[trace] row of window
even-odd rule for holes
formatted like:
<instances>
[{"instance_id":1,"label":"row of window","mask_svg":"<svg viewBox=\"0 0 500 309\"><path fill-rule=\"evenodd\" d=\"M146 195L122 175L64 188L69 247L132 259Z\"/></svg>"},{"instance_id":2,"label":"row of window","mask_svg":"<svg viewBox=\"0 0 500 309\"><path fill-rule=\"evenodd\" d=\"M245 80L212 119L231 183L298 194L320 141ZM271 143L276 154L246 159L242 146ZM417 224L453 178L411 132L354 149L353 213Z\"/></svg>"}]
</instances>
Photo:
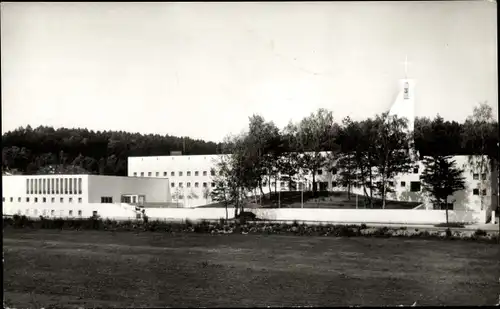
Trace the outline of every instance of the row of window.
<instances>
[{"instance_id":1,"label":"row of window","mask_svg":"<svg viewBox=\"0 0 500 309\"><path fill-rule=\"evenodd\" d=\"M473 180L479 180L479 175L478 173L474 173L473 176ZM484 180L486 180L486 173L482 173L481 175L481 179Z\"/></svg>"},{"instance_id":2,"label":"row of window","mask_svg":"<svg viewBox=\"0 0 500 309\"><path fill-rule=\"evenodd\" d=\"M82 194L82 178L37 178L35 179L26 179L26 194Z\"/></svg>"},{"instance_id":3,"label":"row of window","mask_svg":"<svg viewBox=\"0 0 500 309\"><path fill-rule=\"evenodd\" d=\"M215 176L216 174L214 170L211 170L210 172L211 176ZM151 172L147 172L147 176L149 177L153 177L153 173ZM168 176L168 172L164 171L166 172L163 172L163 177L167 177ZM208 175L207 171L203 171L202 174L203 176L207 176ZM178 176L183 176L183 172L182 171L178 171ZM199 171L195 171L194 174L194 176L199 176ZM160 177L160 172L155 172L155 176L158 177ZM175 176L175 172L173 170L171 173L170 171L170 176ZM186 176L191 176L191 171L187 171ZM143 177L145 176L145 172L140 172L140 176ZM134 177L137 177L139 173L135 172L133 174Z\"/></svg>"},{"instance_id":4,"label":"row of window","mask_svg":"<svg viewBox=\"0 0 500 309\"><path fill-rule=\"evenodd\" d=\"M34 203L38 203L39 202L39 198L38 197L34 197L33 200ZM47 197L42 197L41 200L42 203L46 203L47 201ZM24 201L29 203L31 201L30 197L26 197ZM68 200L69 204L73 202L73 198L69 196ZM60 203L64 203L64 198L60 196L59 201ZM51 197L51 203L55 203L56 199L55 197ZM18 196L17 201L18 202L22 202L22 198ZM14 197L10 197L9 200L10 202L14 202ZM78 203L82 203L82 199L80 196L78 199ZM5 197L3 197L2 199L4 203L6 201Z\"/></svg>"},{"instance_id":5,"label":"row of window","mask_svg":"<svg viewBox=\"0 0 500 309\"><path fill-rule=\"evenodd\" d=\"M24 215L28 215L33 214L34 216L43 215L41 216L46 216L50 213L51 216L55 216L56 215L56 211L55 210L51 210L43 209L39 214L39 210L37 209L33 209L30 213L30 209L25 209ZM69 209L68 214L70 217L74 215L74 211ZM62 210L59 211L59 216L62 217L64 216L64 211ZM78 210L77 213L77 214L80 218L82 215L82 210ZM22 214L21 210L18 210L17 213L18 215L22 215Z\"/></svg>"}]
</instances>

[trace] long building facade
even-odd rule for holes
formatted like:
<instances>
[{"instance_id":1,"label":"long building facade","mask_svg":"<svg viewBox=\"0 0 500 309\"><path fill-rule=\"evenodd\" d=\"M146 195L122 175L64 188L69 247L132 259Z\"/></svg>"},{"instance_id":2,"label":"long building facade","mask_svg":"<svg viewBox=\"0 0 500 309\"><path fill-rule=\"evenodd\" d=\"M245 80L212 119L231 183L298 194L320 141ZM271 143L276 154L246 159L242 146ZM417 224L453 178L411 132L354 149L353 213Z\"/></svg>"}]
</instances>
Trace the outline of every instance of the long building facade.
<instances>
[{"instance_id":1,"label":"long building facade","mask_svg":"<svg viewBox=\"0 0 500 309\"><path fill-rule=\"evenodd\" d=\"M172 195L172 203L176 203L182 207L195 207L211 204L210 193L215 186L214 182L217 171L216 165L222 155L183 155L178 156L170 156L128 157L128 177L146 177L169 178ZM494 167L491 171L481 173L470 162L470 156L454 156L455 164L464 170L463 175L465 179L465 189L457 192L449 198L449 208L454 210L471 211L483 211L490 213L497 208L498 200L498 176ZM387 195L387 200L421 202L421 209L433 209L431 198L422 188L421 178L424 168L423 162L419 161L409 173L398 174L392 181L393 192ZM347 191L347 188L339 187L337 175L329 171L329 166L316 172L316 189L320 191ZM295 184L293 190L299 189L312 190L312 173L300 173L294 180ZM263 187L264 193L269 193L269 180L273 191L276 185L278 191L290 191L289 182L265 178L263 180ZM352 188L351 192L364 195L366 189L359 185ZM366 193L370 194L369 188Z\"/></svg>"}]
</instances>

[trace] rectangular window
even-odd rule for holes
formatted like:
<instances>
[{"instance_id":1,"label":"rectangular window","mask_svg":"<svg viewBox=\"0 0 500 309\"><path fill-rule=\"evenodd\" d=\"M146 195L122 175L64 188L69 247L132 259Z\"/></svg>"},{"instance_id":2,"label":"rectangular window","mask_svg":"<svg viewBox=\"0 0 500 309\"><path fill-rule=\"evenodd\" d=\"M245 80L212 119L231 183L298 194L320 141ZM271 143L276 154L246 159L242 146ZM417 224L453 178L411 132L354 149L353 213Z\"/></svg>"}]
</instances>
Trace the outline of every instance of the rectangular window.
<instances>
[{"instance_id":1,"label":"rectangular window","mask_svg":"<svg viewBox=\"0 0 500 309\"><path fill-rule=\"evenodd\" d=\"M82 203L82 199L80 196L78 199L78 203Z\"/></svg>"},{"instance_id":2,"label":"rectangular window","mask_svg":"<svg viewBox=\"0 0 500 309\"><path fill-rule=\"evenodd\" d=\"M78 178L78 193L81 194L82 194L82 178Z\"/></svg>"},{"instance_id":3,"label":"rectangular window","mask_svg":"<svg viewBox=\"0 0 500 309\"><path fill-rule=\"evenodd\" d=\"M101 203L113 203L112 201L112 197L101 197Z\"/></svg>"},{"instance_id":4,"label":"rectangular window","mask_svg":"<svg viewBox=\"0 0 500 309\"><path fill-rule=\"evenodd\" d=\"M413 192L419 192L421 189L421 184L418 180L418 182L413 182L413 180L410 184L410 191Z\"/></svg>"},{"instance_id":5,"label":"rectangular window","mask_svg":"<svg viewBox=\"0 0 500 309\"><path fill-rule=\"evenodd\" d=\"M483 195L487 195L487 190L485 189L482 190L482 195L485 196Z\"/></svg>"},{"instance_id":6,"label":"rectangular window","mask_svg":"<svg viewBox=\"0 0 500 309\"><path fill-rule=\"evenodd\" d=\"M75 194L78 194L77 189L77 178L73 178L73 191L74 189L73 193Z\"/></svg>"},{"instance_id":7,"label":"rectangular window","mask_svg":"<svg viewBox=\"0 0 500 309\"><path fill-rule=\"evenodd\" d=\"M59 179L58 177L55 181L56 187L56 194L59 194Z\"/></svg>"},{"instance_id":8,"label":"rectangular window","mask_svg":"<svg viewBox=\"0 0 500 309\"><path fill-rule=\"evenodd\" d=\"M36 196L34 199L35 204L36 203L38 202L38 198Z\"/></svg>"},{"instance_id":9,"label":"rectangular window","mask_svg":"<svg viewBox=\"0 0 500 309\"><path fill-rule=\"evenodd\" d=\"M30 179L30 194L33 194L34 192L34 179Z\"/></svg>"},{"instance_id":10,"label":"rectangular window","mask_svg":"<svg viewBox=\"0 0 500 309\"><path fill-rule=\"evenodd\" d=\"M195 171L195 176L199 176L199 171Z\"/></svg>"},{"instance_id":11,"label":"rectangular window","mask_svg":"<svg viewBox=\"0 0 500 309\"><path fill-rule=\"evenodd\" d=\"M30 202L30 198L28 197L26 197L26 202Z\"/></svg>"},{"instance_id":12,"label":"rectangular window","mask_svg":"<svg viewBox=\"0 0 500 309\"><path fill-rule=\"evenodd\" d=\"M211 187L215 187L215 183L213 181L211 184Z\"/></svg>"},{"instance_id":13,"label":"rectangular window","mask_svg":"<svg viewBox=\"0 0 500 309\"><path fill-rule=\"evenodd\" d=\"M191 172L189 171L187 171L187 176L191 176Z\"/></svg>"},{"instance_id":14,"label":"rectangular window","mask_svg":"<svg viewBox=\"0 0 500 309\"><path fill-rule=\"evenodd\" d=\"M199 183L197 182L196 181L194 185L196 189L197 188L199 187Z\"/></svg>"},{"instance_id":15,"label":"rectangular window","mask_svg":"<svg viewBox=\"0 0 500 309\"><path fill-rule=\"evenodd\" d=\"M203 187L206 188L207 187L207 183L205 182L203 182Z\"/></svg>"},{"instance_id":16,"label":"rectangular window","mask_svg":"<svg viewBox=\"0 0 500 309\"><path fill-rule=\"evenodd\" d=\"M42 181L42 193L45 194L46 194L46 181L45 177Z\"/></svg>"},{"instance_id":17,"label":"rectangular window","mask_svg":"<svg viewBox=\"0 0 500 309\"><path fill-rule=\"evenodd\" d=\"M183 183L181 182L179 182L179 187L182 188L183 187Z\"/></svg>"},{"instance_id":18,"label":"rectangular window","mask_svg":"<svg viewBox=\"0 0 500 309\"><path fill-rule=\"evenodd\" d=\"M42 178L38 179L38 194L42 194L42 179L40 179Z\"/></svg>"},{"instance_id":19,"label":"rectangular window","mask_svg":"<svg viewBox=\"0 0 500 309\"><path fill-rule=\"evenodd\" d=\"M43 197L42 200L43 203L46 203L46 197Z\"/></svg>"},{"instance_id":20,"label":"rectangular window","mask_svg":"<svg viewBox=\"0 0 500 309\"><path fill-rule=\"evenodd\" d=\"M171 185L172 188L175 187L175 183L172 182Z\"/></svg>"},{"instance_id":21,"label":"rectangular window","mask_svg":"<svg viewBox=\"0 0 500 309\"><path fill-rule=\"evenodd\" d=\"M334 188L337 187L337 182L333 181L332 184L333 189Z\"/></svg>"},{"instance_id":22,"label":"rectangular window","mask_svg":"<svg viewBox=\"0 0 500 309\"><path fill-rule=\"evenodd\" d=\"M18 202L21 202L21 197L18 197Z\"/></svg>"},{"instance_id":23,"label":"rectangular window","mask_svg":"<svg viewBox=\"0 0 500 309\"><path fill-rule=\"evenodd\" d=\"M73 192L73 183L71 178L69 178L68 181L69 185L69 189L67 190L69 190L69 194L72 194Z\"/></svg>"},{"instance_id":24,"label":"rectangular window","mask_svg":"<svg viewBox=\"0 0 500 309\"><path fill-rule=\"evenodd\" d=\"M323 171L324 170L319 169L318 171L317 169L317 175L322 175Z\"/></svg>"},{"instance_id":25,"label":"rectangular window","mask_svg":"<svg viewBox=\"0 0 500 309\"><path fill-rule=\"evenodd\" d=\"M137 196L133 196L132 199L132 203L137 203Z\"/></svg>"},{"instance_id":26,"label":"rectangular window","mask_svg":"<svg viewBox=\"0 0 500 309\"><path fill-rule=\"evenodd\" d=\"M183 172L181 171L179 171L178 174L179 176L183 176Z\"/></svg>"},{"instance_id":27,"label":"rectangular window","mask_svg":"<svg viewBox=\"0 0 500 309\"><path fill-rule=\"evenodd\" d=\"M190 188L191 187L191 183L189 182L187 182L187 187Z\"/></svg>"},{"instance_id":28,"label":"rectangular window","mask_svg":"<svg viewBox=\"0 0 500 309\"><path fill-rule=\"evenodd\" d=\"M54 203L55 201L55 197L52 197L51 199L51 203Z\"/></svg>"},{"instance_id":29,"label":"rectangular window","mask_svg":"<svg viewBox=\"0 0 500 309\"><path fill-rule=\"evenodd\" d=\"M419 167L417 166L416 165L413 169L413 173L418 174L419 171Z\"/></svg>"},{"instance_id":30,"label":"rectangular window","mask_svg":"<svg viewBox=\"0 0 500 309\"><path fill-rule=\"evenodd\" d=\"M172 171L171 174L171 176L175 176L175 172Z\"/></svg>"},{"instance_id":31,"label":"rectangular window","mask_svg":"<svg viewBox=\"0 0 500 309\"><path fill-rule=\"evenodd\" d=\"M207 171L203 171L203 176L207 176Z\"/></svg>"},{"instance_id":32,"label":"rectangular window","mask_svg":"<svg viewBox=\"0 0 500 309\"><path fill-rule=\"evenodd\" d=\"M285 186L285 182L283 181L281 182L280 183L280 187L284 187Z\"/></svg>"},{"instance_id":33,"label":"rectangular window","mask_svg":"<svg viewBox=\"0 0 500 309\"><path fill-rule=\"evenodd\" d=\"M29 183L30 183L29 179L26 179L26 194L29 194Z\"/></svg>"},{"instance_id":34,"label":"rectangular window","mask_svg":"<svg viewBox=\"0 0 500 309\"><path fill-rule=\"evenodd\" d=\"M82 216L82 210L78 210L78 216Z\"/></svg>"},{"instance_id":35,"label":"rectangular window","mask_svg":"<svg viewBox=\"0 0 500 309\"><path fill-rule=\"evenodd\" d=\"M63 183L63 178L60 178L60 194L63 194L64 191L63 186L64 188Z\"/></svg>"},{"instance_id":36,"label":"rectangular window","mask_svg":"<svg viewBox=\"0 0 500 309\"><path fill-rule=\"evenodd\" d=\"M134 172L133 175L135 178L137 176L137 172Z\"/></svg>"},{"instance_id":37,"label":"rectangular window","mask_svg":"<svg viewBox=\"0 0 500 309\"><path fill-rule=\"evenodd\" d=\"M481 175L481 179L483 180L487 180L486 175L486 173L482 173Z\"/></svg>"},{"instance_id":38,"label":"rectangular window","mask_svg":"<svg viewBox=\"0 0 500 309\"><path fill-rule=\"evenodd\" d=\"M164 172L163 175L165 178L167 176L167 172Z\"/></svg>"},{"instance_id":39,"label":"rectangular window","mask_svg":"<svg viewBox=\"0 0 500 309\"><path fill-rule=\"evenodd\" d=\"M475 173L473 175L473 180L479 180L479 174Z\"/></svg>"},{"instance_id":40,"label":"rectangular window","mask_svg":"<svg viewBox=\"0 0 500 309\"><path fill-rule=\"evenodd\" d=\"M60 203L63 203L64 202L64 198L62 197L60 197Z\"/></svg>"},{"instance_id":41,"label":"rectangular window","mask_svg":"<svg viewBox=\"0 0 500 309\"><path fill-rule=\"evenodd\" d=\"M51 178L47 179L47 194L50 194L51 190L51 185L50 187L51 183L51 179L49 179Z\"/></svg>"},{"instance_id":42,"label":"rectangular window","mask_svg":"<svg viewBox=\"0 0 500 309\"><path fill-rule=\"evenodd\" d=\"M338 171L337 168L332 168L331 173L333 174L331 175L336 175Z\"/></svg>"},{"instance_id":43,"label":"rectangular window","mask_svg":"<svg viewBox=\"0 0 500 309\"><path fill-rule=\"evenodd\" d=\"M151 177L152 175L152 173L150 172L148 172L148 177Z\"/></svg>"},{"instance_id":44,"label":"rectangular window","mask_svg":"<svg viewBox=\"0 0 500 309\"><path fill-rule=\"evenodd\" d=\"M69 216L73 216L73 210L69 210Z\"/></svg>"},{"instance_id":45,"label":"rectangular window","mask_svg":"<svg viewBox=\"0 0 500 309\"><path fill-rule=\"evenodd\" d=\"M156 177L159 177L159 172L157 172L155 173Z\"/></svg>"},{"instance_id":46,"label":"rectangular window","mask_svg":"<svg viewBox=\"0 0 500 309\"><path fill-rule=\"evenodd\" d=\"M71 197L69 197L68 200L69 203L72 203L73 202L73 198Z\"/></svg>"},{"instance_id":47,"label":"rectangular window","mask_svg":"<svg viewBox=\"0 0 500 309\"><path fill-rule=\"evenodd\" d=\"M479 195L479 189L473 189L473 195Z\"/></svg>"},{"instance_id":48,"label":"rectangular window","mask_svg":"<svg viewBox=\"0 0 500 309\"><path fill-rule=\"evenodd\" d=\"M68 194L68 179L66 178L64 178L64 194Z\"/></svg>"},{"instance_id":49,"label":"rectangular window","mask_svg":"<svg viewBox=\"0 0 500 309\"><path fill-rule=\"evenodd\" d=\"M51 180L51 194L55 194L55 180L53 177Z\"/></svg>"},{"instance_id":50,"label":"rectangular window","mask_svg":"<svg viewBox=\"0 0 500 309\"><path fill-rule=\"evenodd\" d=\"M142 177L144 177L144 172L141 172L140 175Z\"/></svg>"},{"instance_id":51,"label":"rectangular window","mask_svg":"<svg viewBox=\"0 0 500 309\"><path fill-rule=\"evenodd\" d=\"M51 210L51 214L50 212L51 216L53 216L55 215L55 210Z\"/></svg>"},{"instance_id":52,"label":"rectangular window","mask_svg":"<svg viewBox=\"0 0 500 309\"><path fill-rule=\"evenodd\" d=\"M405 181L401 181L401 187L405 187L406 185Z\"/></svg>"},{"instance_id":53,"label":"rectangular window","mask_svg":"<svg viewBox=\"0 0 500 309\"><path fill-rule=\"evenodd\" d=\"M211 172L211 176L215 176L215 170L212 169L210 172Z\"/></svg>"},{"instance_id":54,"label":"rectangular window","mask_svg":"<svg viewBox=\"0 0 500 309\"><path fill-rule=\"evenodd\" d=\"M388 186L393 187L394 186L394 182L392 181L388 181Z\"/></svg>"}]
</instances>

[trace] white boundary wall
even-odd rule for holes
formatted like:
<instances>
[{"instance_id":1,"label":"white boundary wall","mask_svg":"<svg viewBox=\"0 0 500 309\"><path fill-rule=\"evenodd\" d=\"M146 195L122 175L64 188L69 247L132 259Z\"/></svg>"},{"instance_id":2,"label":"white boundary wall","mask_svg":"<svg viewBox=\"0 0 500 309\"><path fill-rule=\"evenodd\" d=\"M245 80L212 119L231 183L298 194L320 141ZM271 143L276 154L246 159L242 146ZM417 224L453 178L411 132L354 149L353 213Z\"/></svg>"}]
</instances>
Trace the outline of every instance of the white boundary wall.
<instances>
[{"instance_id":1,"label":"white boundary wall","mask_svg":"<svg viewBox=\"0 0 500 309\"><path fill-rule=\"evenodd\" d=\"M332 223L358 223L401 224L436 224L446 222L446 212L442 210L411 210L385 209L319 209L315 208L287 209L247 209L255 214L260 219L278 221L304 221ZM42 209L37 209L36 215L31 204L13 203L9 205L4 205L3 214L12 215L17 214L35 217L42 215L49 217L71 217L76 218L80 217L87 218L91 216L94 210L103 218L122 220L136 218L135 207L127 204L116 204L84 203L76 205L72 204L58 204L48 205ZM165 220L169 221L190 220L196 221L201 220L216 220L227 217L225 208L196 208L192 209L178 208L146 208L145 213L152 220ZM453 211L449 210L449 222L476 223L486 223L487 211ZM234 208L228 208L228 218L234 218ZM78 210L82 211L81 216L78 215ZM72 209L72 217L68 214Z\"/></svg>"},{"instance_id":2,"label":"white boundary wall","mask_svg":"<svg viewBox=\"0 0 500 309\"><path fill-rule=\"evenodd\" d=\"M257 218L269 220L286 221L306 221L327 222L350 223L369 223L414 224L436 224L446 222L446 210L410 210L388 209L312 209L302 208L300 209L250 209L250 211L256 214ZM486 211L475 212L467 211L449 211L449 222L476 223L486 223Z\"/></svg>"}]
</instances>

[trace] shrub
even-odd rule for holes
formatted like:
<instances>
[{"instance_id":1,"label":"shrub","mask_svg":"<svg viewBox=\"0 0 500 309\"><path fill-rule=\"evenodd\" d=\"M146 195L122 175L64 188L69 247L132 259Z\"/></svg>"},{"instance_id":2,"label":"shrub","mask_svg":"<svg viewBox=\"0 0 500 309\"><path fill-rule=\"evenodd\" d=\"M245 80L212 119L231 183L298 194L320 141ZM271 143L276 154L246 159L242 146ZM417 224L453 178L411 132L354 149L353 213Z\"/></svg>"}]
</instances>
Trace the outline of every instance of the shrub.
<instances>
[{"instance_id":1,"label":"shrub","mask_svg":"<svg viewBox=\"0 0 500 309\"><path fill-rule=\"evenodd\" d=\"M254 221L256 220L256 216L254 213L250 212L245 212L245 211L238 214L237 219L239 219L240 224L244 224L248 221Z\"/></svg>"},{"instance_id":2,"label":"shrub","mask_svg":"<svg viewBox=\"0 0 500 309\"><path fill-rule=\"evenodd\" d=\"M458 228L463 228L466 226L462 223L456 222L449 222L448 224L446 223L440 223L435 225L435 227L439 227Z\"/></svg>"},{"instance_id":3,"label":"shrub","mask_svg":"<svg viewBox=\"0 0 500 309\"><path fill-rule=\"evenodd\" d=\"M485 236L487 235L486 231L479 229L478 229L474 232L474 236L478 237L481 236Z\"/></svg>"}]
</instances>

